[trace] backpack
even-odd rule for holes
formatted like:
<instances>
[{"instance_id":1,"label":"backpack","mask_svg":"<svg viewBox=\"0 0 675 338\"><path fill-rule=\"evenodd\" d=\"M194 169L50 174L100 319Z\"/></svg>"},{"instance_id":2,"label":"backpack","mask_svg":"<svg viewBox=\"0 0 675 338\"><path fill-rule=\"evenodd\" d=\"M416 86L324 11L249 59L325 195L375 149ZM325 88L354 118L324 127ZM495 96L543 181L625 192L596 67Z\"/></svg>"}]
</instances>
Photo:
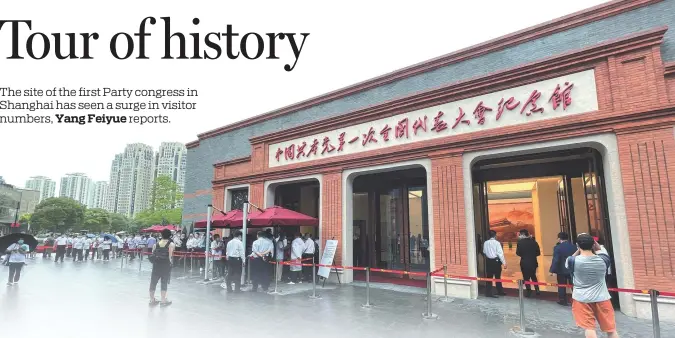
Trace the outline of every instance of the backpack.
<instances>
[{"instance_id":1,"label":"backpack","mask_svg":"<svg viewBox=\"0 0 675 338\"><path fill-rule=\"evenodd\" d=\"M169 262L169 247L171 242L167 242L163 247L158 244L160 243L157 243L156 247L153 251L151 255L149 257L150 262L154 264L158 263Z\"/></svg>"}]
</instances>

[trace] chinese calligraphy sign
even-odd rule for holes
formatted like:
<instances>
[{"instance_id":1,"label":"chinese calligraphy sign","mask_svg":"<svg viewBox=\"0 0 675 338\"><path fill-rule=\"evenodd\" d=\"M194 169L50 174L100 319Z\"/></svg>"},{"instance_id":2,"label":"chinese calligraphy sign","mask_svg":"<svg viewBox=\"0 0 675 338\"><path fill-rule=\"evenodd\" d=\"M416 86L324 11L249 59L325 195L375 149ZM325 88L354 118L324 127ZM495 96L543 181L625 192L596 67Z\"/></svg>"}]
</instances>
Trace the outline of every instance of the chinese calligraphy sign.
<instances>
[{"instance_id":1,"label":"chinese calligraphy sign","mask_svg":"<svg viewBox=\"0 0 675 338\"><path fill-rule=\"evenodd\" d=\"M593 69L535 83L478 96L392 116L302 138L269 145L269 166L273 167L396 146L400 146L421 141L473 132L582 113L596 111L598 107L595 78Z\"/></svg>"}]
</instances>

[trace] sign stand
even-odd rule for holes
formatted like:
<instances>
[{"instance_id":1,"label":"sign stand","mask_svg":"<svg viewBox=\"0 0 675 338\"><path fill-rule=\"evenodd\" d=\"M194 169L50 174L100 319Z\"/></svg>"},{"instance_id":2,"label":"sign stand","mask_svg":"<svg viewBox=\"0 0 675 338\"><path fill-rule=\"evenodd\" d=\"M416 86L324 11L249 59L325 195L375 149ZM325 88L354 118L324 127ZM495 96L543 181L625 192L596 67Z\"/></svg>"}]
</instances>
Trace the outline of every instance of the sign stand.
<instances>
[{"instance_id":1,"label":"sign stand","mask_svg":"<svg viewBox=\"0 0 675 338\"><path fill-rule=\"evenodd\" d=\"M331 272L331 268L328 266L332 266L337 248L339 242L333 238L333 239L326 241L324 248L323 255L320 261L320 265L323 265L319 269L317 274L323 279L322 287L324 287L326 281L329 277ZM333 268L332 270L334 270L338 279L338 282L341 284L337 268Z\"/></svg>"}]
</instances>

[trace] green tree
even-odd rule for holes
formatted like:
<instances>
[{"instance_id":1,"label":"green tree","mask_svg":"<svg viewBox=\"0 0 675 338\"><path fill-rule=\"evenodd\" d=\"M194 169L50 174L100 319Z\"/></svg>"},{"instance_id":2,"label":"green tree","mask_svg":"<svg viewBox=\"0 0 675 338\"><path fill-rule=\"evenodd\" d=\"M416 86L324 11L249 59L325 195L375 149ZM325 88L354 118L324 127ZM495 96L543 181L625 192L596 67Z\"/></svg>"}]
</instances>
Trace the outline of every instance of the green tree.
<instances>
[{"instance_id":1,"label":"green tree","mask_svg":"<svg viewBox=\"0 0 675 338\"><path fill-rule=\"evenodd\" d=\"M107 232L110 231L110 216L109 212L103 209L97 208L92 209L86 209L84 217L84 227L88 230L93 233Z\"/></svg>"},{"instance_id":2,"label":"green tree","mask_svg":"<svg viewBox=\"0 0 675 338\"><path fill-rule=\"evenodd\" d=\"M30 230L30 231L34 233L38 233L41 229L38 229L33 226L30 224L31 214L29 214L27 213L20 216L18 222L20 223L22 228L28 228L28 225L31 225Z\"/></svg>"},{"instance_id":3,"label":"green tree","mask_svg":"<svg viewBox=\"0 0 675 338\"><path fill-rule=\"evenodd\" d=\"M124 215L116 213L111 213L110 216L110 231L114 233L121 231L128 231L129 229L130 222L128 218Z\"/></svg>"},{"instance_id":4,"label":"green tree","mask_svg":"<svg viewBox=\"0 0 675 338\"><path fill-rule=\"evenodd\" d=\"M152 189L150 210L152 211L173 209L183 200L183 196L177 184L169 176L163 175L155 178Z\"/></svg>"},{"instance_id":5,"label":"green tree","mask_svg":"<svg viewBox=\"0 0 675 338\"><path fill-rule=\"evenodd\" d=\"M142 227L150 227L150 226L164 223L167 224L172 224L176 225L181 223L182 215L182 208L175 208L177 209L159 210L154 211L149 209L141 212L136 215L134 219L134 223Z\"/></svg>"},{"instance_id":6,"label":"green tree","mask_svg":"<svg viewBox=\"0 0 675 338\"><path fill-rule=\"evenodd\" d=\"M60 197L56 198L49 198L42 201L36 208L34 212L31 216L31 226L39 230L51 230L62 233L71 230L76 231L82 228L84 221L84 216L86 207L74 200L66 197Z\"/></svg>"}]
</instances>

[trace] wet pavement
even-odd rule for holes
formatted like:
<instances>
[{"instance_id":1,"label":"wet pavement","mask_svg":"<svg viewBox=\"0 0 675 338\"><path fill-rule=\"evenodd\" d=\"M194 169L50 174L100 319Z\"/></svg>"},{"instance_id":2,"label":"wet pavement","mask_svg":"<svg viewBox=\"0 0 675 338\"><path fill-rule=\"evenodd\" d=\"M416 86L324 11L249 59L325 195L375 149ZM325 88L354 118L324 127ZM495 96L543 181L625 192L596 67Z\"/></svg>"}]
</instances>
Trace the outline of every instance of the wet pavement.
<instances>
[{"instance_id":1,"label":"wet pavement","mask_svg":"<svg viewBox=\"0 0 675 338\"><path fill-rule=\"evenodd\" d=\"M316 288L322 299L310 299L312 284L280 285L283 295L249 292L228 295L217 283L204 284L196 274L183 276L183 267L175 269L169 289L169 297L174 303L166 308L148 306L148 286L151 266L145 259L139 272L138 260L121 269L119 260L57 263L38 257L25 268L19 285L8 287L0 283L0 337L32 337L41 334L51 338L92 337L101 338L116 337L212 337L233 335L249 338L254 337L451 337L489 338L514 336L509 332L518 322L518 301L514 298L466 300L456 299L452 303L433 302L432 312L439 316L435 321L421 318L426 309L423 295L384 289L386 285L371 289L372 309L361 308L365 300L365 288L358 283L346 286L328 285ZM527 325L540 337L583 337L583 333L575 327L569 310L551 302L527 299ZM651 337L651 322L616 314L621 337ZM662 323L662 337L675 337L675 325ZM4 265L0 270L4 282L8 269Z\"/></svg>"}]
</instances>

